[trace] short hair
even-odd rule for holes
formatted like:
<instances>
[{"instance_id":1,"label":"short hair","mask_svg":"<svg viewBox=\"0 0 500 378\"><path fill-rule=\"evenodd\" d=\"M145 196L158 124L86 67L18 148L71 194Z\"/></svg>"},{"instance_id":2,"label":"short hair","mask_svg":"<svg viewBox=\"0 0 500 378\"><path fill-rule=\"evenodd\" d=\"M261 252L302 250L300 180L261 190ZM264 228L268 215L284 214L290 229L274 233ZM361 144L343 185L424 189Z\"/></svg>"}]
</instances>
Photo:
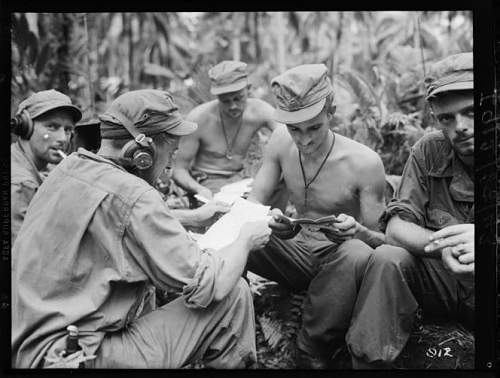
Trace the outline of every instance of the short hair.
<instances>
[{"instance_id":1,"label":"short hair","mask_svg":"<svg viewBox=\"0 0 500 378\"><path fill-rule=\"evenodd\" d=\"M331 108L335 105L334 100L334 96L333 92L326 97L325 104L322 110L326 112L331 111Z\"/></svg>"}]
</instances>

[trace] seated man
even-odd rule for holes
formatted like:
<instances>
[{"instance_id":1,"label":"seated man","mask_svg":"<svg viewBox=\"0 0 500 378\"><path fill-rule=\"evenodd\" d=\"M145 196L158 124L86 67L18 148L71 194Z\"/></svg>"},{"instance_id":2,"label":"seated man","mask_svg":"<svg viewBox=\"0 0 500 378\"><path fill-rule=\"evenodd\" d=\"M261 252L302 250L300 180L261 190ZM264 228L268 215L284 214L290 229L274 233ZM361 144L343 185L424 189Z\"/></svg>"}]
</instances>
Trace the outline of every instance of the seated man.
<instances>
[{"instance_id":1,"label":"seated man","mask_svg":"<svg viewBox=\"0 0 500 378\"><path fill-rule=\"evenodd\" d=\"M448 57L434 64L426 80L427 96L431 110L441 130L426 134L414 145L403 172L402 179L394 198L389 204L382 218L382 225L386 230L386 241L394 246L383 245L376 250L366 269L365 281L378 282L378 286L360 287L360 293L366 289L367 301L359 316L380 319L376 326L352 334L351 338L356 341L351 348L351 354L370 363L363 366L370 367L391 363L399 354L408 340L418 306L422 308L423 316L436 316L464 321L468 325L473 325L474 303L474 182L473 178L474 156L473 58L471 53L462 53ZM379 280L381 276L392 277L392 280Z\"/></svg>"},{"instance_id":2,"label":"seated man","mask_svg":"<svg viewBox=\"0 0 500 378\"><path fill-rule=\"evenodd\" d=\"M191 194L198 194L209 199L225 184L241 180L244 160L253 137L263 126L273 131L277 125L272 118L273 107L264 101L256 98L248 98L248 91L250 87L247 77L246 64L238 61L223 61L208 71L211 83L211 93L217 96L217 99L200 105L193 109L187 116L188 120L198 123L200 127L192 134L181 139L174 169L173 178L177 184ZM285 208L287 198L283 193L279 206ZM202 176L199 183L193 176Z\"/></svg>"},{"instance_id":3,"label":"seated man","mask_svg":"<svg viewBox=\"0 0 500 378\"><path fill-rule=\"evenodd\" d=\"M377 231L378 220L384 208L385 175L381 159L373 150L355 141L332 132L328 124L335 111L333 91L326 66L320 63L295 67L274 78L271 83L278 107L273 114L276 120L285 124L274 131L265 151L262 167L257 174L248 200L269 204L270 196L282 175L299 217L316 218L333 215L337 217L333 225L313 226L298 226L293 224L276 209L272 209L276 220L270 224L274 232L265 248L253 251L249 257L247 268L251 271L295 290L308 290L302 318L303 324L297 339L298 367L326 368L331 358L343 345L346 332L356 319L352 315L367 262L375 248L384 242L384 235Z\"/></svg>"},{"instance_id":4,"label":"seated man","mask_svg":"<svg viewBox=\"0 0 500 378\"><path fill-rule=\"evenodd\" d=\"M178 368L202 358L206 367L223 368L241 368L253 366L256 360L254 316L251 294L247 284L241 277L250 250L261 247L268 241L271 231L266 221L247 222L243 233L231 244L217 251L200 249L169 210L158 191L151 186L161 172L172 163L172 157L178 146L178 137L195 131L196 124L182 120L170 93L156 90L138 90L120 95L100 117L102 141L97 155L83 149L72 154L54 169L38 190L27 212L24 224L13 247L12 275L12 366L18 368L50 367L57 363L67 344L66 326L75 325L80 331L79 345L87 356L95 355L96 359L85 362L85 367L106 368ZM154 311L154 285L164 290L182 288L182 296Z\"/></svg>"},{"instance_id":5,"label":"seated man","mask_svg":"<svg viewBox=\"0 0 500 378\"><path fill-rule=\"evenodd\" d=\"M55 90L51 89L35 93L19 104L17 114L11 121L11 131L19 137L15 143L11 144L11 242L14 243L25 216L29 203L48 172L47 168L48 164L58 164L63 158L59 151L64 151L69 141L76 122L80 120L82 115L79 109L73 105L69 97Z\"/></svg>"}]
</instances>

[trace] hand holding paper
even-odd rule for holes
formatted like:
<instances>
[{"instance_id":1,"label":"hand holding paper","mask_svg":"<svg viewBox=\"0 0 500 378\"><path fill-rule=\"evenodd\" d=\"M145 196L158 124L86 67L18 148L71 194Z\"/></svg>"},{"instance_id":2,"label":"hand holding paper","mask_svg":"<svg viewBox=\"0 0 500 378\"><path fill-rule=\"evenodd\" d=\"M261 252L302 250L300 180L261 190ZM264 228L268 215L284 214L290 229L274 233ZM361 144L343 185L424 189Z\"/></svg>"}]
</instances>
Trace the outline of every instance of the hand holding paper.
<instances>
[{"instance_id":1,"label":"hand holding paper","mask_svg":"<svg viewBox=\"0 0 500 378\"><path fill-rule=\"evenodd\" d=\"M198 245L202 248L212 248L217 250L230 244L236 240L241 232L246 232L247 222L254 221L260 221L265 223L267 228L267 224L271 218L268 214L269 212L269 206L260 205L240 198L237 198L230 211L223 216L207 230L207 232L198 239Z\"/></svg>"}]
</instances>

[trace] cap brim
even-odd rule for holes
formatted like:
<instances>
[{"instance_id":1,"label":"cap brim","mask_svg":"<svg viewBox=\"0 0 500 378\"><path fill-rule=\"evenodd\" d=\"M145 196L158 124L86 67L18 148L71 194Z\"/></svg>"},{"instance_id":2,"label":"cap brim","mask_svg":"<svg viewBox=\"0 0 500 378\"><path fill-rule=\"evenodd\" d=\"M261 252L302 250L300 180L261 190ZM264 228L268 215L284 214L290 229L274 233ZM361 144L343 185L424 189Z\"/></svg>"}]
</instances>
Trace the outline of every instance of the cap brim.
<instances>
[{"instance_id":1,"label":"cap brim","mask_svg":"<svg viewBox=\"0 0 500 378\"><path fill-rule=\"evenodd\" d=\"M440 93L445 92L453 91L466 90L473 90L473 81L468 81L466 82L457 82L444 85L437 88L430 93L426 98L428 99Z\"/></svg>"},{"instance_id":2,"label":"cap brim","mask_svg":"<svg viewBox=\"0 0 500 378\"><path fill-rule=\"evenodd\" d=\"M75 125L75 128L82 127L96 127L100 126L100 121L98 120L91 120L89 121L81 122Z\"/></svg>"},{"instance_id":3,"label":"cap brim","mask_svg":"<svg viewBox=\"0 0 500 378\"><path fill-rule=\"evenodd\" d=\"M188 135L192 133L196 130L198 126L196 123L184 120L181 123L170 129L164 131L169 134L179 136Z\"/></svg>"},{"instance_id":4,"label":"cap brim","mask_svg":"<svg viewBox=\"0 0 500 378\"><path fill-rule=\"evenodd\" d=\"M287 111L277 108L275 108L273 115L274 120L286 124L293 124L303 122L311 119L317 116L321 111L324 107L326 102L326 98L324 98L316 103L306 108L291 112Z\"/></svg>"},{"instance_id":5,"label":"cap brim","mask_svg":"<svg viewBox=\"0 0 500 378\"><path fill-rule=\"evenodd\" d=\"M240 90L244 88L248 85L248 80L244 80L225 86L211 87L210 92L214 95L218 95L226 93L235 92Z\"/></svg>"},{"instance_id":6,"label":"cap brim","mask_svg":"<svg viewBox=\"0 0 500 378\"><path fill-rule=\"evenodd\" d=\"M65 109L71 112L73 116L73 119L75 123L80 121L82 118L82 114L80 110L80 109L75 106L66 104L63 104L59 105L52 105L48 107L42 109L30 116L34 119L39 116L53 110L58 109Z\"/></svg>"}]
</instances>

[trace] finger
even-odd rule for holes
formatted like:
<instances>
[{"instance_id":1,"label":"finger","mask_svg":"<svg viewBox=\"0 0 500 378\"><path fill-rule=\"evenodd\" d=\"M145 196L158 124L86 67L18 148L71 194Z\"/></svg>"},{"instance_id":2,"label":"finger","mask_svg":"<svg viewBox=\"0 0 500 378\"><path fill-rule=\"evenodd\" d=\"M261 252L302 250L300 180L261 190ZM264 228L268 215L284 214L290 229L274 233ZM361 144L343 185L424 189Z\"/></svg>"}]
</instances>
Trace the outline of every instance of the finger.
<instances>
[{"instance_id":1,"label":"finger","mask_svg":"<svg viewBox=\"0 0 500 378\"><path fill-rule=\"evenodd\" d=\"M230 211L231 207L224 205L216 205L215 211L218 212L225 213L229 211Z\"/></svg>"},{"instance_id":2,"label":"finger","mask_svg":"<svg viewBox=\"0 0 500 378\"><path fill-rule=\"evenodd\" d=\"M344 241L345 240L345 236L340 236L338 233L334 232L333 232L329 229L320 229L320 230L329 240L333 242L340 243Z\"/></svg>"},{"instance_id":3,"label":"finger","mask_svg":"<svg viewBox=\"0 0 500 378\"><path fill-rule=\"evenodd\" d=\"M275 216L283 215L282 211L278 208L274 208L270 210L270 215L274 217Z\"/></svg>"},{"instance_id":4,"label":"finger","mask_svg":"<svg viewBox=\"0 0 500 378\"><path fill-rule=\"evenodd\" d=\"M350 228L345 230L341 230L333 228L329 228L329 230L336 235L342 237L350 236L354 235L355 231L356 230L352 227Z\"/></svg>"},{"instance_id":5,"label":"finger","mask_svg":"<svg viewBox=\"0 0 500 378\"><path fill-rule=\"evenodd\" d=\"M350 230L355 228L355 222L352 222L348 221L340 224L336 223L335 226L335 228L341 231L345 231Z\"/></svg>"},{"instance_id":6,"label":"finger","mask_svg":"<svg viewBox=\"0 0 500 378\"><path fill-rule=\"evenodd\" d=\"M343 222L349 217L346 214L342 213L337 216L337 221L342 222Z\"/></svg>"},{"instance_id":7,"label":"finger","mask_svg":"<svg viewBox=\"0 0 500 378\"><path fill-rule=\"evenodd\" d=\"M332 235L336 235L340 234L340 230L334 227L320 227L319 230L320 232L327 233Z\"/></svg>"},{"instance_id":8,"label":"finger","mask_svg":"<svg viewBox=\"0 0 500 378\"><path fill-rule=\"evenodd\" d=\"M452 256L454 256L456 258L465 252L463 251L462 246L463 245L457 245L459 246L452 247L451 252Z\"/></svg>"},{"instance_id":9,"label":"finger","mask_svg":"<svg viewBox=\"0 0 500 378\"><path fill-rule=\"evenodd\" d=\"M269 224L270 229L272 229L281 232L285 232L291 230L291 227L288 225L282 223L278 223L274 222L271 221Z\"/></svg>"},{"instance_id":10,"label":"finger","mask_svg":"<svg viewBox=\"0 0 500 378\"><path fill-rule=\"evenodd\" d=\"M432 243L439 245L441 247L439 248L451 247L463 244L470 242L470 240L467 236L466 234L460 234L452 236L436 240Z\"/></svg>"},{"instance_id":11,"label":"finger","mask_svg":"<svg viewBox=\"0 0 500 378\"><path fill-rule=\"evenodd\" d=\"M437 231L430 236L431 241L444 238L455 235L467 232L468 231L474 231L474 226L470 224L457 224L459 225L454 225L445 227L441 230Z\"/></svg>"},{"instance_id":12,"label":"finger","mask_svg":"<svg viewBox=\"0 0 500 378\"><path fill-rule=\"evenodd\" d=\"M452 248L452 254L456 257L457 257L463 254L473 252L474 250L474 243L469 243L461 243L453 247Z\"/></svg>"},{"instance_id":13,"label":"finger","mask_svg":"<svg viewBox=\"0 0 500 378\"><path fill-rule=\"evenodd\" d=\"M452 272L456 274L460 274L469 273L473 271L473 267L471 268L470 264L462 264L451 255L451 251L447 250L443 251L442 258L444 265Z\"/></svg>"},{"instance_id":14,"label":"finger","mask_svg":"<svg viewBox=\"0 0 500 378\"><path fill-rule=\"evenodd\" d=\"M471 251L470 253L463 254L459 256L458 257L459 262L462 264L469 264L474 262L474 255Z\"/></svg>"},{"instance_id":15,"label":"finger","mask_svg":"<svg viewBox=\"0 0 500 378\"><path fill-rule=\"evenodd\" d=\"M424 247L425 252L431 252L440 249L448 247L453 247L459 244L465 243L469 242L468 238L465 236L461 234L461 235L446 237L448 238L434 240Z\"/></svg>"},{"instance_id":16,"label":"finger","mask_svg":"<svg viewBox=\"0 0 500 378\"><path fill-rule=\"evenodd\" d=\"M224 201L218 200L214 200L214 201L217 206L221 206L230 208L231 206L232 205Z\"/></svg>"}]
</instances>

